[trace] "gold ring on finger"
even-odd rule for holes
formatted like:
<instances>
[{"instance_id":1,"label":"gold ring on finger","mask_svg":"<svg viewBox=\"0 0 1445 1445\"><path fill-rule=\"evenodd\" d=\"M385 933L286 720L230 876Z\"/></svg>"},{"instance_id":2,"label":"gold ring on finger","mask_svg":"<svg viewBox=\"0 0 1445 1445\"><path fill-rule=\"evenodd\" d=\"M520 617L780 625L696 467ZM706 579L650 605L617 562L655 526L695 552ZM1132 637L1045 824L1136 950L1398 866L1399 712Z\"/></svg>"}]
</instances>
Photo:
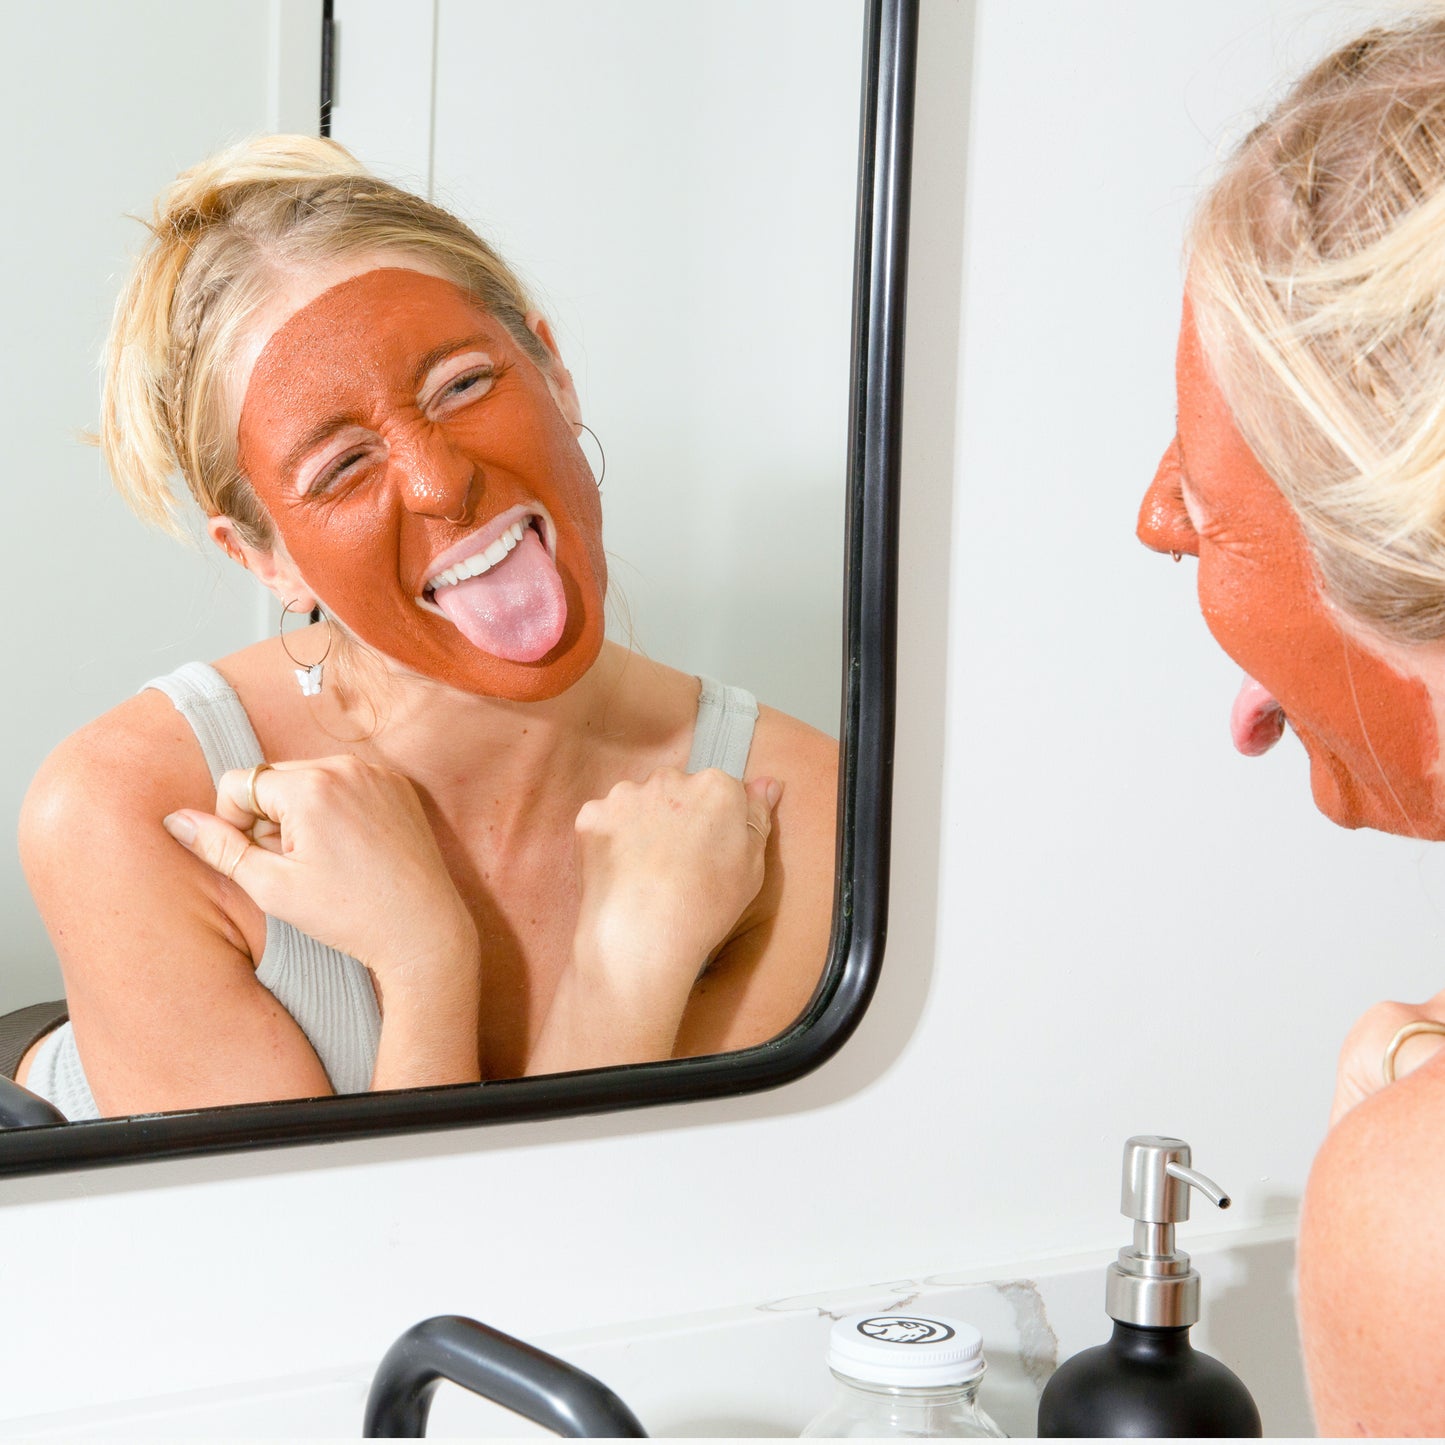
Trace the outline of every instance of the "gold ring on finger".
<instances>
[{"instance_id":1,"label":"gold ring on finger","mask_svg":"<svg viewBox=\"0 0 1445 1445\"><path fill-rule=\"evenodd\" d=\"M768 832L763 829L760 825L750 818L746 823L746 827L753 831L766 843L768 836Z\"/></svg>"},{"instance_id":2,"label":"gold ring on finger","mask_svg":"<svg viewBox=\"0 0 1445 1445\"><path fill-rule=\"evenodd\" d=\"M1420 1034L1432 1034L1445 1036L1445 1022L1425 1020L1416 1020L1402 1026L1395 1034L1386 1049L1382 1062L1382 1074L1386 1085L1396 1082L1396 1059L1401 1048L1408 1039Z\"/></svg>"},{"instance_id":3,"label":"gold ring on finger","mask_svg":"<svg viewBox=\"0 0 1445 1445\"><path fill-rule=\"evenodd\" d=\"M272 768L270 762L262 761L255 765L248 773L246 785L246 802L248 809L253 816L274 823L278 821L262 809L258 802L256 792L256 783L260 774Z\"/></svg>"},{"instance_id":4,"label":"gold ring on finger","mask_svg":"<svg viewBox=\"0 0 1445 1445\"><path fill-rule=\"evenodd\" d=\"M249 847L243 847L237 854L231 865L225 870L224 875L230 881L234 881L234 876Z\"/></svg>"}]
</instances>

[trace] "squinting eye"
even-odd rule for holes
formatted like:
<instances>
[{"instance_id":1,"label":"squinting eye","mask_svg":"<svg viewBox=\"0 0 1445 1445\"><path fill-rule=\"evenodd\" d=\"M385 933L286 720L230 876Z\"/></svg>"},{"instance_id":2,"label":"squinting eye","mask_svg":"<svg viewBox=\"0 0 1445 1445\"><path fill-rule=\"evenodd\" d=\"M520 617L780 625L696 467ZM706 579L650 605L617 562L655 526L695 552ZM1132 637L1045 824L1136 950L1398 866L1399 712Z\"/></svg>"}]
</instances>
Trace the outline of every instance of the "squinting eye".
<instances>
[{"instance_id":1,"label":"squinting eye","mask_svg":"<svg viewBox=\"0 0 1445 1445\"><path fill-rule=\"evenodd\" d=\"M434 396L429 409L446 411L480 398L489 390L495 377L494 368L484 367L466 372L450 381Z\"/></svg>"},{"instance_id":2,"label":"squinting eye","mask_svg":"<svg viewBox=\"0 0 1445 1445\"><path fill-rule=\"evenodd\" d=\"M494 383L505 369L489 362L465 370L444 383L427 401L425 410L432 415L447 415L479 400L490 392Z\"/></svg>"},{"instance_id":3,"label":"squinting eye","mask_svg":"<svg viewBox=\"0 0 1445 1445\"><path fill-rule=\"evenodd\" d=\"M348 451L327 467L314 479L305 492L308 497L323 495L332 489L371 454L367 449L357 448Z\"/></svg>"},{"instance_id":4,"label":"squinting eye","mask_svg":"<svg viewBox=\"0 0 1445 1445\"><path fill-rule=\"evenodd\" d=\"M443 400L478 391L485 384L489 384L494 376L490 368L466 374L450 383L443 391L439 400Z\"/></svg>"}]
</instances>

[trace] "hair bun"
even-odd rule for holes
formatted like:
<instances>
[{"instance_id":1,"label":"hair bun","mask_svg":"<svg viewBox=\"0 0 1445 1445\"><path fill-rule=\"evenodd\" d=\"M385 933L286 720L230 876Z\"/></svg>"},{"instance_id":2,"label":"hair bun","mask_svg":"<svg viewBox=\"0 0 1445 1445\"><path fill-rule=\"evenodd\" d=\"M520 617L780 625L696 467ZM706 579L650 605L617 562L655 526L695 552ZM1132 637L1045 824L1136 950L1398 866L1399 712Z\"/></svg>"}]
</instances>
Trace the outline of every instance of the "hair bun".
<instances>
[{"instance_id":1,"label":"hair bun","mask_svg":"<svg viewBox=\"0 0 1445 1445\"><path fill-rule=\"evenodd\" d=\"M349 179L370 174L350 152L333 140L301 135L266 135L246 140L181 173L157 198L153 223L154 232L184 239L229 216L237 201L260 187L270 188L290 182L312 183L330 178Z\"/></svg>"}]
</instances>

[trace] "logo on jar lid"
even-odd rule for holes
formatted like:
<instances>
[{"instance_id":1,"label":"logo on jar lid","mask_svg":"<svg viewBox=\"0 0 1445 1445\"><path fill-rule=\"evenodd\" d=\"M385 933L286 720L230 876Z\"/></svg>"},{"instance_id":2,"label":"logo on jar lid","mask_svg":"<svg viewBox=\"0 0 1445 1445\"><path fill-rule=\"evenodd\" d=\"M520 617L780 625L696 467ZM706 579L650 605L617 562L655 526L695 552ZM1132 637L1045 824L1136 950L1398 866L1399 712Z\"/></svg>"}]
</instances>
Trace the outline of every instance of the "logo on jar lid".
<instances>
[{"instance_id":1,"label":"logo on jar lid","mask_svg":"<svg viewBox=\"0 0 1445 1445\"><path fill-rule=\"evenodd\" d=\"M909 1344L934 1344L950 1339L955 1333L952 1328L938 1321L921 1318L892 1315L865 1318L856 1325L858 1332L871 1339L892 1343Z\"/></svg>"}]
</instances>

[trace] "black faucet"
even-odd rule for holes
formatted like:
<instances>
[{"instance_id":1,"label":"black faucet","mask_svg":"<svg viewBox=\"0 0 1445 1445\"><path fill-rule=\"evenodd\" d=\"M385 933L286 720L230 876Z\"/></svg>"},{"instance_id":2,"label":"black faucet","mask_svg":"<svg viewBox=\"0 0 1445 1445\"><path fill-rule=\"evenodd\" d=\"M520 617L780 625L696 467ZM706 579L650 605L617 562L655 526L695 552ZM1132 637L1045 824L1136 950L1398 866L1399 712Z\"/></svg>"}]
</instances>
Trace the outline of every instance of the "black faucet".
<instances>
[{"instance_id":1,"label":"black faucet","mask_svg":"<svg viewBox=\"0 0 1445 1445\"><path fill-rule=\"evenodd\" d=\"M559 1435L571 1437L644 1438L647 1433L624 1402L599 1380L554 1356L474 1320L455 1315L432 1317L411 1327L390 1347L377 1369L368 1398L363 1429L364 1438L423 1438L432 1398L441 1379L450 1380L521 1415Z\"/></svg>"},{"instance_id":2,"label":"black faucet","mask_svg":"<svg viewBox=\"0 0 1445 1445\"><path fill-rule=\"evenodd\" d=\"M68 1122L66 1117L50 1102L0 1074L0 1129L19 1128Z\"/></svg>"}]
</instances>

